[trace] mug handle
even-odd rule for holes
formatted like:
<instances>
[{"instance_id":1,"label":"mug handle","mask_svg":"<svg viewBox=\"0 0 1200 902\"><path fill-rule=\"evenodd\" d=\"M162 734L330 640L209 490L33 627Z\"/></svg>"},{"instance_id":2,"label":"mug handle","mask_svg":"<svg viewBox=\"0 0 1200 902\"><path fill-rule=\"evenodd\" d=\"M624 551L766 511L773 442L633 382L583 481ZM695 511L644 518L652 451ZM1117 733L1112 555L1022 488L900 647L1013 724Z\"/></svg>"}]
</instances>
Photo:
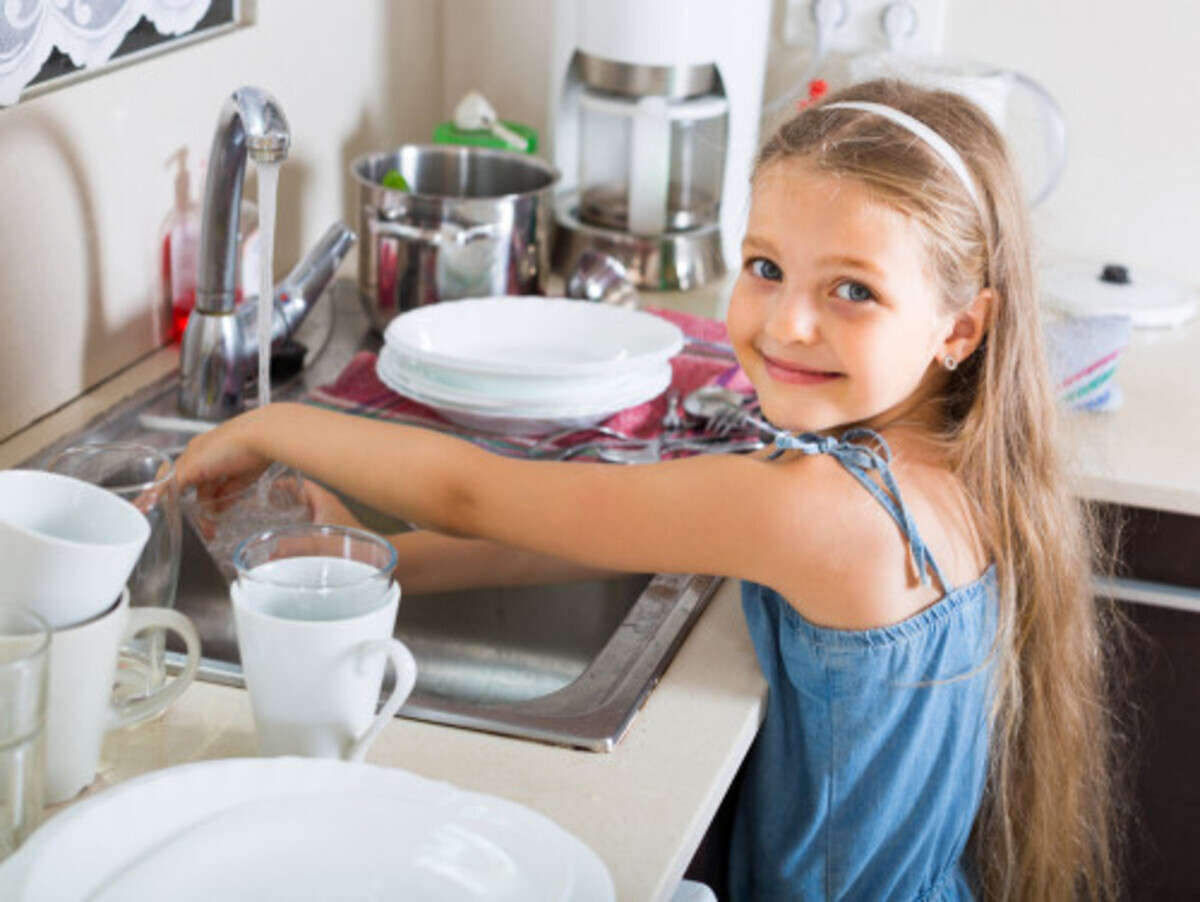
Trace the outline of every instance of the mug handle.
<instances>
[{"instance_id":1,"label":"mug handle","mask_svg":"<svg viewBox=\"0 0 1200 902\"><path fill-rule=\"evenodd\" d=\"M393 667L395 679L393 691L379 712L359 738L355 740L345 760L353 762L363 762L368 748L396 714L407 699L415 685L417 673L416 662L408 648L397 639L388 638L364 642L359 648L359 663L361 667L367 658L381 653L386 654Z\"/></svg>"},{"instance_id":2,"label":"mug handle","mask_svg":"<svg viewBox=\"0 0 1200 902\"><path fill-rule=\"evenodd\" d=\"M105 728L106 732L140 722L165 708L178 699L195 678L200 661L201 643L195 627L185 615L172 609L143 607L131 609L124 639L150 628L160 628L173 631L185 641L187 660L182 671L170 681L149 696L119 707L114 706L110 702Z\"/></svg>"}]
</instances>

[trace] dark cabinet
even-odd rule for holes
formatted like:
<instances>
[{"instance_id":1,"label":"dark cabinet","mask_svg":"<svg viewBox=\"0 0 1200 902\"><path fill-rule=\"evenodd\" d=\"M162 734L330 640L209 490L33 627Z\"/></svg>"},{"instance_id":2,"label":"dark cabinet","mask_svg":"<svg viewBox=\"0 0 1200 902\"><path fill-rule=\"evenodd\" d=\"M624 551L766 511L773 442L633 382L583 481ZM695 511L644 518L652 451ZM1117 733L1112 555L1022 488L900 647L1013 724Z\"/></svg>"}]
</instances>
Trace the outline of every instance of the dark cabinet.
<instances>
[{"instance_id":1,"label":"dark cabinet","mask_svg":"<svg viewBox=\"0 0 1200 902\"><path fill-rule=\"evenodd\" d=\"M1141 603L1121 603L1132 633L1118 686L1126 690L1118 709L1127 736L1121 756L1128 770L1124 775L1130 796L1130 810L1124 827L1127 844L1126 876L1128 900L1200 900L1200 609L1194 612Z\"/></svg>"},{"instance_id":2,"label":"dark cabinet","mask_svg":"<svg viewBox=\"0 0 1200 902\"><path fill-rule=\"evenodd\" d=\"M1134 902L1161 900L1200 900L1200 518L1124 507L1117 518L1120 528L1118 580L1114 594L1128 627L1125 648L1115 674L1116 710L1121 738L1120 756L1129 809L1124 819L1126 898Z\"/></svg>"}]
</instances>

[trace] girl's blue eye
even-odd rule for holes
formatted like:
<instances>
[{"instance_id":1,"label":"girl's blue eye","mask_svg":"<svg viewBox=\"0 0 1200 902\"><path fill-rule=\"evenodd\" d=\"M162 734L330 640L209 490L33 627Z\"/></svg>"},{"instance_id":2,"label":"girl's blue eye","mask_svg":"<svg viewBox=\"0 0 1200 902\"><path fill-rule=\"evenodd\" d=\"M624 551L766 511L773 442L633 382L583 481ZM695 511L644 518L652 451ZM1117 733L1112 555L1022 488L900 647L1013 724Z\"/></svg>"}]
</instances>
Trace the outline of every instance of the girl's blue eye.
<instances>
[{"instance_id":1,"label":"girl's blue eye","mask_svg":"<svg viewBox=\"0 0 1200 902\"><path fill-rule=\"evenodd\" d=\"M770 281L781 281L783 273L781 268L771 260L764 258L755 258L749 262L749 269L757 277Z\"/></svg>"},{"instance_id":2,"label":"girl's blue eye","mask_svg":"<svg viewBox=\"0 0 1200 902\"><path fill-rule=\"evenodd\" d=\"M835 289L835 294L839 297L845 300L857 303L861 303L874 300L874 295L871 289L861 283L851 281L847 281L839 284Z\"/></svg>"}]
</instances>

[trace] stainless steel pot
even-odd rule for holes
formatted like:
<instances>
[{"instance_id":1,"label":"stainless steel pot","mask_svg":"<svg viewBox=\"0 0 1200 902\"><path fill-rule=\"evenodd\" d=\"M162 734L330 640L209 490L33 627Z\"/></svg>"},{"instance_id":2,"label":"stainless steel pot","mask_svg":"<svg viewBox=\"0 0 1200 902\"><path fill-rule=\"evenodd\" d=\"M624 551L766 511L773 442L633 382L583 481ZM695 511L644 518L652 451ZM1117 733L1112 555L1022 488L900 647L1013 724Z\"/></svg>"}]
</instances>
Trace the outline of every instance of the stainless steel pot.
<instances>
[{"instance_id":1,"label":"stainless steel pot","mask_svg":"<svg viewBox=\"0 0 1200 902\"><path fill-rule=\"evenodd\" d=\"M380 331L399 313L446 299L516 294L542 294L549 274L553 221L553 192L560 174L544 160L515 152L454 145L406 145L392 152L363 155L351 167L359 189L360 223L359 290L371 326ZM410 186L408 191L391 190L381 185L386 173L396 169Z\"/></svg>"}]
</instances>

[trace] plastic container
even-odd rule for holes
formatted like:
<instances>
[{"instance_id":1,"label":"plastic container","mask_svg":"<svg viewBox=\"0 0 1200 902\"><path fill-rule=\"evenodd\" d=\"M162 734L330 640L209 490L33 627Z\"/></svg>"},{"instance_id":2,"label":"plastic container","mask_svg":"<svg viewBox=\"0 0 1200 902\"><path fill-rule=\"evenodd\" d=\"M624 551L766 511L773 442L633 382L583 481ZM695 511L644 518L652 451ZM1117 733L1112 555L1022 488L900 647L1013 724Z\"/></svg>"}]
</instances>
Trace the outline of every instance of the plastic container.
<instances>
[{"instance_id":1,"label":"plastic container","mask_svg":"<svg viewBox=\"0 0 1200 902\"><path fill-rule=\"evenodd\" d=\"M191 191L191 175L186 148L173 155L169 163L176 166L174 204L165 218L161 231L161 288L164 305L169 314L169 340L178 340L182 335L195 300L200 238L200 208Z\"/></svg>"},{"instance_id":2,"label":"plastic container","mask_svg":"<svg viewBox=\"0 0 1200 902\"><path fill-rule=\"evenodd\" d=\"M433 140L435 144L451 144L483 147L510 151L515 149L502 139L487 129L473 130L464 130L457 127L453 121L439 123L434 129ZM536 154L538 147L538 133L532 127L517 123L504 121L505 126L526 140L527 144L525 153Z\"/></svg>"}]
</instances>

